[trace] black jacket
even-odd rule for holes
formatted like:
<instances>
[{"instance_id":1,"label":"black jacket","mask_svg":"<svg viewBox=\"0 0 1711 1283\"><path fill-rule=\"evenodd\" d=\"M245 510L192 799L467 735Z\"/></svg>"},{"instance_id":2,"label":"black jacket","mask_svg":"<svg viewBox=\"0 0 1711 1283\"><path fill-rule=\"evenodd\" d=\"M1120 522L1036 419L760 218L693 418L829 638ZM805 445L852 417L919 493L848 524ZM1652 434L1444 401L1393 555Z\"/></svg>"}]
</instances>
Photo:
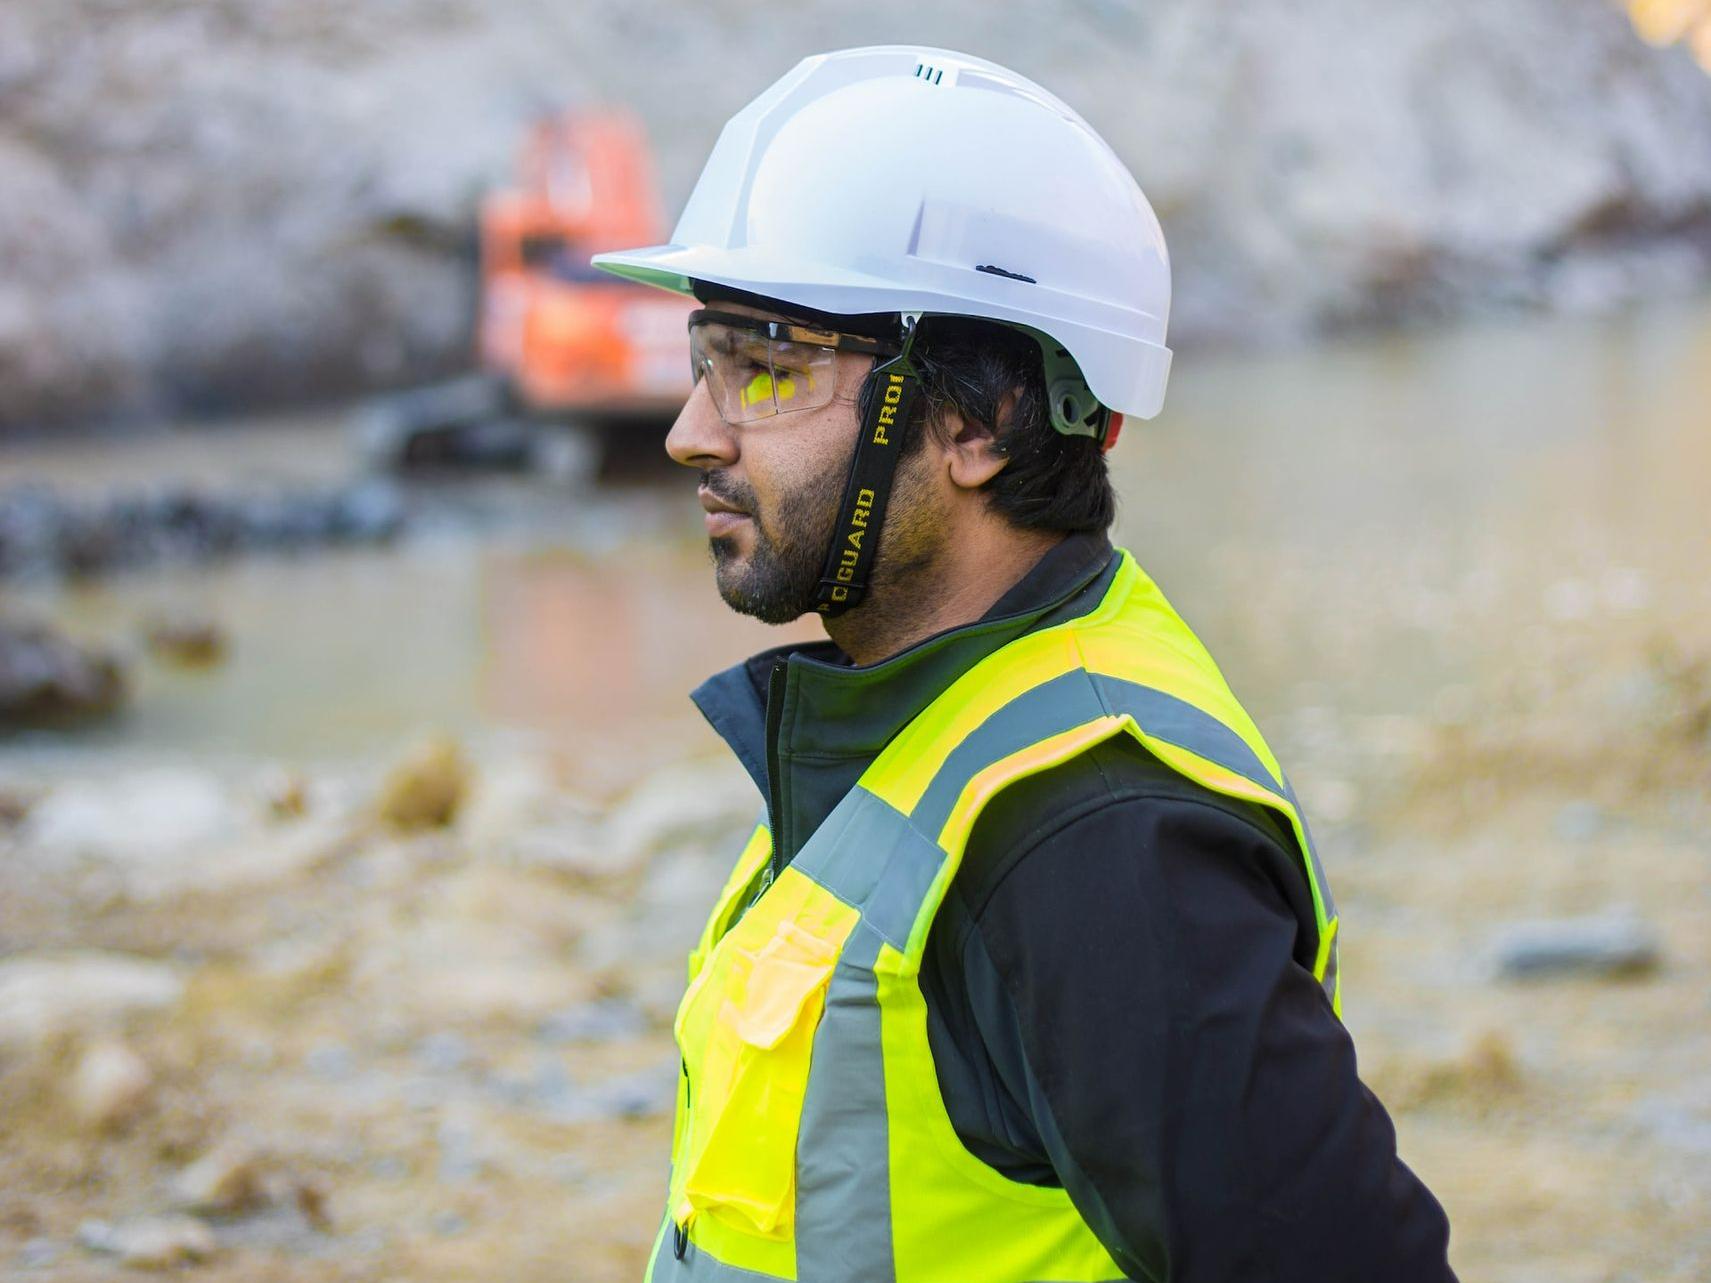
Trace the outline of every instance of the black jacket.
<instances>
[{"instance_id":1,"label":"black jacket","mask_svg":"<svg viewBox=\"0 0 1711 1283\"><path fill-rule=\"evenodd\" d=\"M1206 790L1161 764L1129 737L1121 737L1003 791L976 823L961 868L932 928L921 978L938 1081L952 1122L969 1151L1015 1180L1061 1186L1130 1277L1170 1282L1454 1283L1446 1258L1448 1223L1438 1202L1396 1155L1394 1130L1381 1105L1357 1079L1352 1043L1311 973L1314 920L1310 892L1281 821L1266 810ZM1055 547L978 622L933 637L879 664L857 668L829 642L770 650L708 681L693 696L767 796L777 864L787 863L892 736L967 668L1019 635L1088 612L1108 587L1117 559L1102 536L1074 536Z\"/></svg>"}]
</instances>

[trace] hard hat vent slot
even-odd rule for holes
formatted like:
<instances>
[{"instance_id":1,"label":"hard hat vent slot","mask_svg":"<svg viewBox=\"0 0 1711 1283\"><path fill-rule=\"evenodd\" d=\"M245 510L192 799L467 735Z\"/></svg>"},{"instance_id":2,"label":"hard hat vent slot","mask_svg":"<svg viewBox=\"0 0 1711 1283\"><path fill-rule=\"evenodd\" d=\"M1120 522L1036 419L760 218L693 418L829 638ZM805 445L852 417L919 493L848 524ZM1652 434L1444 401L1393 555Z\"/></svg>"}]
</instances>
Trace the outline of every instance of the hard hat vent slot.
<instances>
[{"instance_id":1,"label":"hard hat vent slot","mask_svg":"<svg viewBox=\"0 0 1711 1283\"><path fill-rule=\"evenodd\" d=\"M915 71L915 76L931 84L937 84L942 81L943 71L942 67L937 69L924 64L917 64Z\"/></svg>"},{"instance_id":2,"label":"hard hat vent slot","mask_svg":"<svg viewBox=\"0 0 1711 1283\"><path fill-rule=\"evenodd\" d=\"M977 264L974 270L1032 284L1037 282L1036 278L1020 273L1011 271L1004 268L989 264Z\"/></svg>"}]
</instances>

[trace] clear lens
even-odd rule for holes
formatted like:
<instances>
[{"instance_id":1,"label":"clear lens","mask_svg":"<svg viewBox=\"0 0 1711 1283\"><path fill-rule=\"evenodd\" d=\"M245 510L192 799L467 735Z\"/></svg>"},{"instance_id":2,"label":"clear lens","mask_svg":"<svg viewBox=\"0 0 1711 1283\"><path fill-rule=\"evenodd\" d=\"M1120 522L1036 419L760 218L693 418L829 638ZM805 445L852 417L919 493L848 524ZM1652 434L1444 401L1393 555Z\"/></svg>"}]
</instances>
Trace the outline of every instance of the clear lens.
<instances>
[{"instance_id":1,"label":"clear lens","mask_svg":"<svg viewBox=\"0 0 1711 1283\"><path fill-rule=\"evenodd\" d=\"M690 327L692 374L697 381L706 376L717 408L727 423L739 424L794 411L822 407L831 401L835 383L836 351L831 347L771 338L764 332L704 320Z\"/></svg>"}]
</instances>

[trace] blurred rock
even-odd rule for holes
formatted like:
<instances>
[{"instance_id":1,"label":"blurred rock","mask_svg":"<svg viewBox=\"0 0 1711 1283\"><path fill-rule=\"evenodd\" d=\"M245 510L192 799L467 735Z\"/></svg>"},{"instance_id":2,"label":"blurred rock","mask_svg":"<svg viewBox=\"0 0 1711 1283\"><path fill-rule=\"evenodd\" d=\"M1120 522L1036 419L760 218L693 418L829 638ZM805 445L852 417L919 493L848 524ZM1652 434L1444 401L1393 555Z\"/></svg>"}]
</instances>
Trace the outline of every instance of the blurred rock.
<instances>
[{"instance_id":1,"label":"blurred rock","mask_svg":"<svg viewBox=\"0 0 1711 1283\"><path fill-rule=\"evenodd\" d=\"M547 763L537 758L510 758L485 766L458 818L459 829L472 853L480 857L565 872L577 877L596 878L616 871L601 840L599 813L587 802L568 792L555 778Z\"/></svg>"},{"instance_id":2,"label":"blurred rock","mask_svg":"<svg viewBox=\"0 0 1711 1283\"><path fill-rule=\"evenodd\" d=\"M162 863L218 840L233 838L243 830L244 815L217 778L208 772L165 766L138 770L112 778L78 779L57 786L35 807L24 828L27 841L36 851L61 859L88 859L122 863Z\"/></svg>"},{"instance_id":3,"label":"blurred rock","mask_svg":"<svg viewBox=\"0 0 1711 1283\"><path fill-rule=\"evenodd\" d=\"M671 852L654 861L636 903L637 922L646 925L653 941L643 946L647 956L685 957L698 939L710 909L735 861L735 846L728 843L711 851L689 848Z\"/></svg>"},{"instance_id":4,"label":"blurred rock","mask_svg":"<svg viewBox=\"0 0 1711 1283\"><path fill-rule=\"evenodd\" d=\"M435 1133L438 1152L436 1178L443 1184L462 1184L471 1181L487 1170L489 1163L484 1139L474 1126L460 1118L444 1118Z\"/></svg>"},{"instance_id":5,"label":"blurred rock","mask_svg":"<svg viewBox=\"0 0 1711 1283\"><path fill-rule=\"evenodd\" d=\"M128 689L124 669L116 656L72 642L44 624L0 620L0 729L57 724L112 715L122 705Z\"/></svg>"},{"instance_id":6,"label":"blurred rock","mask_svg":"<svg viewBox=\"0 0 1711 1283\"><path fill-rule=\"evenodd\" d=\"M683 841L717 849L730 845L733 854L754 825L762 804L754 785L742 766L730 758L680 763L655 772L614 807L600 835L606 861L617 868L637 867L651 856Z\"/></svg>"},{"instance_id":7,"label":"blurred rock","mask_svg":"<svg viewBox=\"0 0 1711 1283\"><path fill-rule=\"evenodd\" d=\"M1555 836L1564 841L1582 843L1592 841L1604 831L1607 823L1607 817L1602 807L1595 803L1582 800L1566 803L1559 808L1553 818L1552 825Z\"/></svg>"},{"instance_id":8,"label":"blurred rock","mask_svg":"<svg viewBox=\"0 0 1711 1283\"><path fill-rule=\"evenodd\" d=\"M670 1061L651 1068L616 1076L578 1088L566 1085L565 1089L554 1093L540 1092L535 1105L558 1122L567 1123L656 1117L675 1108L680 1062L673 1056Z\"/></svg>"},{"instance_id":9,"label":"blurred rock","mask_svg":"<svg viewBox=\"0 0 1711 1283\"><path fill-rule=\"evenodd\" d=\"M27 1270L44 1269L56 1263L60 1257L61 1251L59 1244L50 1239L38 1237L27 1240L19 1250L17 1262L20 1267Z\"/></svg>"},{"instance_id":10,"label":"blurred rock","mask_svg":"<svg viewBox=\"0 0 1711 1283\"><path fill-rule=\"evenodd\" d=\"M0 828L16 826L24 820L45 792L39 787L16 784L6 781L0 781Z\"/></svg>"},{"instance_id":11,"label":"blurred rock","mask_svg":"<svg viewBox=\"0 0 1711 1283\"><path fill-rule=\"evenodd\" d=\"M376 803L376 811L383 822L400 831L445 827L451 824L470 789L472 772L458 745L449 739L439 738L425 745L391 771L383 785Z\"/></svg>"},{"instance_id":12,"label":"blurred rock","mask_svg":"<svg viewBox=\"0 0 1711 1283\"><path fill-rule=\"evenodd\" d=\"M471 1049L467 1039L453 1032L441 1031L424 1036L413 1049L414 1058L427 1069L440 1073L454 1073L468 1064L471 1058Z\"/></svg>"},{"instance_id":13,"label":"blurred rock","mask_svg":"<svg viewBox=\"0 0 1711 1283\"><path fill-rule=\"evenodd\" d=\"M207 668L219 663L226 655L229 640L225 631L217 622L207 618L180 615L152 619L144 625L144 638L151 653L159 659L183 668Z\"/></svg>"},{"instance_id":14,"label":"blurred rock","mask_svg":"<svg viewBox=\"0 0 1711 1283\"><path fill-rule=\"evenodd\" d=\"M244 551L288 551L332 543L371 543L389 541L406 526L409 513L401 491L384 480L364 480L341 486L226 493L175 486L161 490L118 492L94 499L70 499L38 484L0 489L0 577L91 577L158 563L198 563Z\"/></svg>"},{"instance_id":15,"label":"blurred rock","mask_svg":"<svg viewBox=\"0 0 1711 1283\"><path fill-rule=\"evenodd\" d=\"M78 1240L87 1250L117 1257L120 1263L131 1268L161 1270L205 1261L215 1256L217 1244L212 1231L200 1221L188 1216L146 1216L116 1224L95 1220L86 1221L78 1229Z\"/></svg>"},{"instance_id":16,"label":"blurred rock","mask_svg":"<svg viewBox=\"0 0 1711 1283\"><path fill-rule=\"evenodd\" d=\"M253 1226L243 1235L247 1243L268 1238L290 1239L303 1230L325 1231L328 1221L325 1190L295 1173L277 1156L241 1137L229 1137L177 1173L169 1189L173 1207L181 1210L218 1218L253 1217L262 1212L285 1213L271 1217L272 1227Z\"/></svg>"},{"instance_id":17,"label":"blurred rock","mask_svg":"<svg viewBox=\"0 0 1711 1283\"><path fill-rule=\"evenodd\" d=\"M660 959L649 965L632 969L628 977L629 990L643 1015L656 1026L670 1029L686 989L686 978L682 960Z\"/></svg>"},{"instance_id":18,"label":"blurred rock","mask_svg":"<svg viewBox=\"0 0 1711 1283\"><path fill-rule=\"evenodd\" d=\"M406 525L407 511L403 493L396 485L380 479L369 479L357 483L336 495L332 513L332 532L338 539L364 543L386 542L396 536Z\"/></svg>"},{"instance_id":19,"label":"blurred rock","mask_svg":"<svg viewBox=\"0 0 1711 1283\"><path fill-rule=\"evenodd\" d=\"M1678 1095L1652 1093L1641 1098L1632 1105L1632 1116L1660 1141L1671 1147L1711 1158L1711 1086L1702 1083Z\"/></svg>"},{"instance_id":20,"label":"blurred rock","mask_svg":"<svg viewBox=\"0 0 1711 1283\"><path fill-rule=\"evenodd\" d=\"M136 1013L167 1010L183 998L184 983L177 969L167 964L124 955L88 952L50 955L18 955L0 961L0 1047L39 1045L61 1033L103 1030Z\"/></svg>"},{"instance_id":21,"label":"blurred rock","mask_svg":"<svg viewBox=\"0 0 1711 1283\"><path fill-rule=\"evenodd\" d=\"M366 926L352 978L369 1006L415 1021L420 1028L467 1030L472 1024L513 1023L532 1028L554 1012L593 996L593 980L578 966L565 918L573 915L574 898L521 871L477 863L450 873L412 896L407 914L381 905Z\"/></svg>"},{"instance_id":22,"label":"blurred rock","mask_svg":"<svg viewBox=\"0 0 1711 1283\"><path fill-rule=\"evenodd\" d=\"M1477 1115L1510 1103L1525 1087L1525 1079L1511 1041L1504 1033L1487 1029L1474 1036L1459 1055L1438 1059L1401 1059L1382 1063L1372 1078L1389 1108L1399 1111L1446 1107Z\"/></svg>"},{"instance_id":23,"label":"blurred rock","mask_svg":"<svg viewBox=\"0 0 1711 1283\"><path fill-rule=\"evenodd\" d=\"M174 1206L186 1211L229 1216L258 1208L267 1204L287 1184L276 1179L270 1183L262 1152L243 1141L230 1140L221 1144L179 1172L172 1182L171 1193Z\"/></svg>"},{"instance_id":24,"label":"blurred rock","mask_svg":"<svg viewBox=\"0 0 1711 1283\"><path fill-rule=\"evenodd\" d=\"M92 1044L82 1052L68 1085L69 1099L75 1113L89 1127L104 1130L120 1127L135 1118L148 1103L154 1083L154 1076L147 1063L124 1042L104 1038Z\"/></svg>"},{"instance_id":25,"label":"blurred rock","mask_svg":"<svg viewBox=\"0 0 1711 1283\"><path fill-rule=\"evenodd\" d=\"M434 1233L442 1237L453 1237L465 1233L469 1228L469 1223L466 1217L457 1212L443 1211L435 1214L431 1221Z\"/></svg>"},{"instance_id":26,"label":"blurred rock","mask_svg":"<svg viewBox=\"0 0 1711 1283\"><path fill-rule=\"evenodd\" d=\"M543 1041L556 1044L595 1043L623 1040L640 1036L649 1028L646 1016L636 1005L622 999L603 998L592 1002L554 1013L537 1025L536 1036Z\"/></svg>"},{"instance_id":27,"label":"blurred rock","mask_svg":"<svg viewBox=\"0 0 1711 1283\"><path fill-rule=\"evenodd\" d=\"M341 1080L350 1077L356 1066L355 1057L349 1048L341 1043L328 1042L315 1045L304 1058L305 1067L317 1077L330 1080Z\"/></svg>"},{"instance_id":28,"label":"blurred rock","mask_svg":"<svg viewBox=\"0 0 1711 1283\"><path fill-rule=\"evenodd\" d=\"M1618 912L1581 917L1516 923L1503 929L1492 944L1496 973L1505 979L1527 979L1560 976L1620 977L1650 973L1660 964L1661 946L1654 929L1630 913Z\"/></svg>"},{"instance_id":29,"label":"blurred rock","mask_svg":"<svg viewBox=\"0 0 1711 1283\"><path fill-rule=\"evenodd\" d=\"M273 768L264 773L256 785L269 818L276 820L290 820L302 818L309 810L309 780L300 772L282 768Z\"/></svg>"}]
</instances>

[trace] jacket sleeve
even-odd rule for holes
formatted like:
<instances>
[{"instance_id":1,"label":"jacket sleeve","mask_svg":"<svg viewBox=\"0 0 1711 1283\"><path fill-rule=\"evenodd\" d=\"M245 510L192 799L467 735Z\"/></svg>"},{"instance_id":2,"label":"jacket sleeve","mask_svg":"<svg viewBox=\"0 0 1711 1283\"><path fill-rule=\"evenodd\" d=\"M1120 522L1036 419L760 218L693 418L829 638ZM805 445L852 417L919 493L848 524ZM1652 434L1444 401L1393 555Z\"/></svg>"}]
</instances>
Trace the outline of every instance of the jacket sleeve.
<instances>
[{"instance_id":1,"label":"jacket sleeve","mask_svg":"<svg viewBox=\"0 0 1711 1283\"><path fill-rule=\"evenodd\" d=\"M1224 1283L1229 1280L1330 1283L1450 1283L1447 1218L1431 1193L1397 1156L1392 1121L1357 1077L1352 1041L1300 957L1301 877L1280 836L1227 809L1182 797L1125 796L1059 818L1028 837L974 913L963 961L970 984L987 990L980 1036L1019 1044L1022 1082L1016 1083L1055 1172L1083 1215L1130 1278L1166 1283Z\"/></svg>"}]
</instances>

